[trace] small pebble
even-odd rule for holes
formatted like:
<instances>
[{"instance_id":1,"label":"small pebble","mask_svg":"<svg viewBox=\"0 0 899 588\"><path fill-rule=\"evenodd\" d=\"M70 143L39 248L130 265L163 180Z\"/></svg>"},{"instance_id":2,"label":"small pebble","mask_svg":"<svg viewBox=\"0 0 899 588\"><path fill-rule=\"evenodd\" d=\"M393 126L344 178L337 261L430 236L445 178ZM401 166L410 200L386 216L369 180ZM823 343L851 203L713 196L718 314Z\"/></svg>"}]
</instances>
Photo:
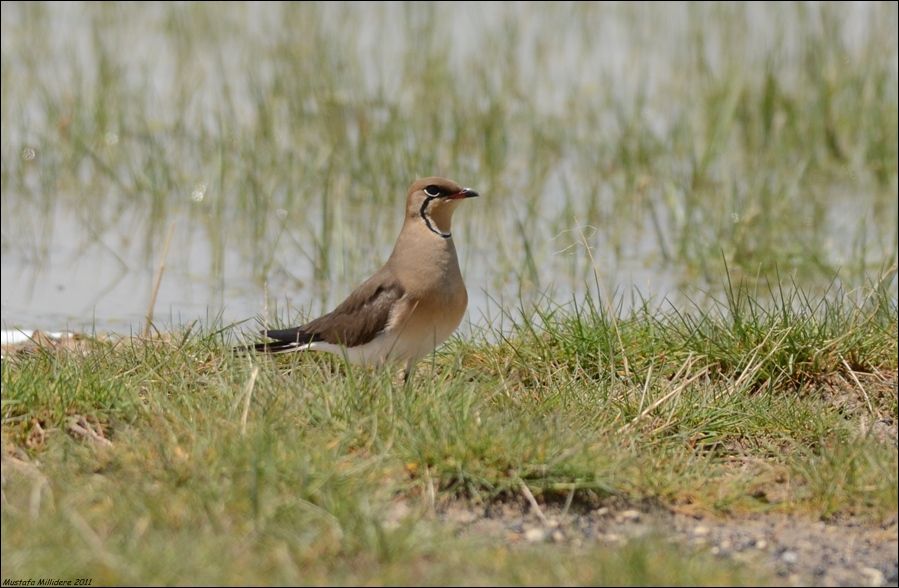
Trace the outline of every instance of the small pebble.
<instances>
[{"instance_id":1,"label":"small pebble","mask_svg":"<svg viewBox=\"0 0 899 588\"><path fill-rule=\"evenodd\" d=\"M540 542L545 540L546 534L544 530L539 528L530 528L524 531L524 536L525 540L529 542Z\"/></svg>"},{"instance_id":2,"label":"small pebble","mask_svg":"<svg viewBox=\"0 0 899 588\"><path fill-rule=\"evenodd\" d=\"M704 536L709 534L710 530L708 527L700 525L694 528L693 529L693 534L696 536Z\"/></svg>"},{"instance_id":3,"label":"small pebble","mask_svg":"<svg viewBox=\"0 0 899 588\"><path fill-rule=\"evenodd\" d=\"M786 550L781 555L781 560L788 564L793 564L797 562L799 558L798 554L794 551Z\"/></svg>"},{"instance_id":4,"label":"small pebble","mask_svg":"<svg viewBox=\"0 0 899 588\"><path fill-rule=\"evenodd\" d=\"M622 538L620 535L613 533L607 533L603 535L602 534L602 538L610 542L618 542L622 540Z\"/></svg>"},{"instance_id":5,"label":"small pebble","mask_svg":"<svg viewBox=\"0 0 899 588\"><path fill-rule=\"evenodd\" d=\"M867 586L881 586L885 584L885 576L880 570L870 567L864 567L860 569L861 574L865 577Z\"/></svg>"}]
</instances>

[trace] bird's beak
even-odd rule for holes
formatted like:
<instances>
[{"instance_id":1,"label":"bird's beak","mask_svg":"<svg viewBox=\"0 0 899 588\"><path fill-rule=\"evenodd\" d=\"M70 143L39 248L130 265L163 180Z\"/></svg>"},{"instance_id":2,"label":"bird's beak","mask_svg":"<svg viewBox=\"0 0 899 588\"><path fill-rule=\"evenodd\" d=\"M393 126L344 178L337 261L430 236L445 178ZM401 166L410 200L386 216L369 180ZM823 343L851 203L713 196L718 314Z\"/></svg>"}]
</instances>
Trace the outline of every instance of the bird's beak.
<instances>
[{"instance_id":1,"label":"bird's beak","mask_svg":"<svg viewBox=\"0 0 899 588\"><path fill-rule=\"evenodd\" d=\"M464 188L459 192L451 195L446 198L453 200L467 198L478 197L479 193L475 191L468 188Z\"/></svg>"}]
</instances>

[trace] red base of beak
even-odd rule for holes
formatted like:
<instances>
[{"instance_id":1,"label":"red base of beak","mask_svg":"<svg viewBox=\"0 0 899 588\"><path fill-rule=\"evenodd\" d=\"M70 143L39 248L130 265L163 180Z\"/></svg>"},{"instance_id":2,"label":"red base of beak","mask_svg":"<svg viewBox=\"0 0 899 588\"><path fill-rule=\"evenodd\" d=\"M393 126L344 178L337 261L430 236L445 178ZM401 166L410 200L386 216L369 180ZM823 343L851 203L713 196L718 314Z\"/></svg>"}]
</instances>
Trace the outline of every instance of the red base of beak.
<instances>
[{"instance_id":1,"label":"red base of beak","mask_svg":"<svg viewBox=\"0 0 899 588\"><path fill-rule=\"evenodd\" d=\"M466 198L477 197L480 195L475 191L466 188L461 191L455 194L448 196L447 199L453 200Z\"/></svg>"}]
</instances>

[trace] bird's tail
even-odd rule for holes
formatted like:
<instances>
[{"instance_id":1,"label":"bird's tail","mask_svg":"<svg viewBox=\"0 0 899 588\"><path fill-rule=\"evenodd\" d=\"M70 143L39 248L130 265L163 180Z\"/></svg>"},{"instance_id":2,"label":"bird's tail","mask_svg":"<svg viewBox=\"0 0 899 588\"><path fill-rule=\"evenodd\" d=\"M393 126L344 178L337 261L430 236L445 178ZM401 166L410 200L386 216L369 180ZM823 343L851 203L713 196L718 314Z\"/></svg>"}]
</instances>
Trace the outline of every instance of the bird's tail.
<instances>
[{"instance_id":1,"label":"bird's tail","mask_svg":"<svg viewBox=\"0 0 899 588\"><path fill-rule=\"evenodd\" d=\"M251 348L257 353L270 353L272 354L283 353L296 350L301 346L296 342L272 341L270 342L258 343L251 346L248 350Z\"/></svg>"},{"instance_id":2,"label":"bird's tail","mask_svg":"<svg viewBox=\"0 0 899 588\"><path fill-rule=\"evenodd\" d=\"M310 343L322 340L320 336L303 331L299 328L293 328L281 330L263 330L262 335L272 340L255 344L235 347L233 351L239 354L248 354L252 352L273 354L284 353L301 350L305 348Z\"/></svg>"}]
</instances>

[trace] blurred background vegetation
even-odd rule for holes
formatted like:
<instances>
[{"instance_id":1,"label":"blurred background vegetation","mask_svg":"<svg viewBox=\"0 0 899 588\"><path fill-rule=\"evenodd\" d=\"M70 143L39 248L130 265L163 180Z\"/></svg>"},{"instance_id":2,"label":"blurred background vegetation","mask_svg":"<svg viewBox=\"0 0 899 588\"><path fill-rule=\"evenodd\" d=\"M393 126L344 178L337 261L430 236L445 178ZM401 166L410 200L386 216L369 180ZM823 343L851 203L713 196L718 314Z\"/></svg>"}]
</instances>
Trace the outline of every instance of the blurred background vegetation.
<instances>
[{"instance_id":1,"label":"blurred background vegetation","mask_svg":"<svg viewBox=\"0 0 899 588\"><path fill-rule=\"evenodd\" d=\"M169 227L176 227L156 314L178 325L197 318L230 321L271 313L282 320L326 309L387 258L400 224L405 189L415 176L444 174L484 194L457 213L455 235L472 300L469 319L476 324L498 306L546 296L562 301L595 288L608 295L700 300L717 294L730 277L764 283L791 278L806 289L851 288L878 280L896 299L897 217L897 7L895 3L681 4L446 4L2 3L2 291L4 327L90 326L126 331L143 317Z\"/></svg>"}]
</instances>

